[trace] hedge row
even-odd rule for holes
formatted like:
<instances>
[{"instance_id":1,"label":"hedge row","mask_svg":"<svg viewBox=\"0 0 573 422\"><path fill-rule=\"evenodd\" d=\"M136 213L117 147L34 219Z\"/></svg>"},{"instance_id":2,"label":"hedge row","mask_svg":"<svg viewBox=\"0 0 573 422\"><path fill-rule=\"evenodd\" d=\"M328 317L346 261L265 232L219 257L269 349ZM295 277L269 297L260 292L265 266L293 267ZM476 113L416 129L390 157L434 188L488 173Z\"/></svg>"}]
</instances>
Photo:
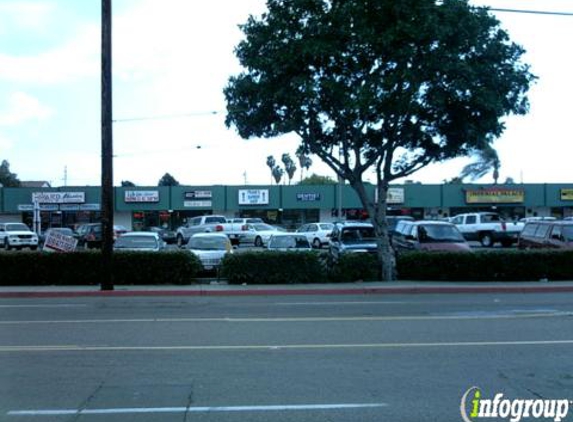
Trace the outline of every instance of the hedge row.
<instances>
[{"instance_id":1,"label":"hedge row","mask_svg":"<svg viewBox=\"0 0 573 422\"><path fill-rule=\"evenodd\" d=\"M536 281L541 279L556 280L573 280L573 251L492 251L475 253L434 253L414 252L399 256L397 262L398 278L404 280L431 281ZM229 255L223 260L221 275L232 284L296 284L305 283L369 281L378 279L378 265L375 257L367 254L350 254L341 258L336 264L330 262L326 253L286 253L265 251L240 253ZM0 254L0 285L96 285L101 283L101 252L80 252L65 254L52 254L28 252L8 252ZM185 251L171 251L163 253L125 252L113 254L114 284L122 285L133 284L191 284L201 267L199 260L193 255Z\"/></svg>"},{"instance_id":2,"label":"hedge row","mask_svg":"<svg viewBox=\"0 0 573 422\"><path fill-rule=\"evenodd\" d=\"M488 251L472 253L433 253L413 252L400 256L397 262L397 267L399 278L404 280L437 281L537 281L542 279L555 280L573 280L573 250L568 251L534 250L523 251L515 250L505 251Z\"/></svg>"},{"instance_id":3,"label":"hedge row","mask_svg":"<svg viewBox=\"0 0 573 422\"><path fill-rule=\"evenodd\" d=\"M101 283L101 251L86 251L70 253L40 253L19 251L13 252L0 253L0 285L97 285ZM123 285L135 284L140 285L171 284L190 284L201 267L199 260L193 255L184 251L170 251L165 253L141 252L122 252L113 254L113 264L114 284Z\"/></svg>"}]
</instances>

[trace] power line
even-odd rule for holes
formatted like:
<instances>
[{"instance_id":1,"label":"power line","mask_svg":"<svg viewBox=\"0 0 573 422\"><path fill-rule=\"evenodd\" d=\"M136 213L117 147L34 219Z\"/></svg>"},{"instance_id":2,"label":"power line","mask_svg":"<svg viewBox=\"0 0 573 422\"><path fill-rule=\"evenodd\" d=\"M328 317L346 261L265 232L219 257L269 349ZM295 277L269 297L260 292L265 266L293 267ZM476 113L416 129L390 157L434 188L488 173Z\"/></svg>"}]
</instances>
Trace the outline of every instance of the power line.
<instances>
[{"instance_id":1,"label":"power line","mask_svg":"<svg viewBox=\"0 0 573 422\"><path fill-rule=\"evenodd\" d=\"M195 117L211 115L216 115L220 113L220 111L206 111L204 112L185 113L179 114L172 114L152 116L115 119L112 121L115 123L131 122L142 121L161 120L166 119L173 119L191 117Z\"/></svg>"},{"instance_id":2,"label":"power line","mask_svg":"<svg viewBox=\"0 0 573 422\"><path fill-rule=\"evenodd\" d=\"M538 15L542 15L565 16L569 16L569 17L573 16L573 12L546 11L527 10L523 9L515 9L493 8L489 8L490 11L510 13L533 14Z\"/></svg>"}]
</instances>

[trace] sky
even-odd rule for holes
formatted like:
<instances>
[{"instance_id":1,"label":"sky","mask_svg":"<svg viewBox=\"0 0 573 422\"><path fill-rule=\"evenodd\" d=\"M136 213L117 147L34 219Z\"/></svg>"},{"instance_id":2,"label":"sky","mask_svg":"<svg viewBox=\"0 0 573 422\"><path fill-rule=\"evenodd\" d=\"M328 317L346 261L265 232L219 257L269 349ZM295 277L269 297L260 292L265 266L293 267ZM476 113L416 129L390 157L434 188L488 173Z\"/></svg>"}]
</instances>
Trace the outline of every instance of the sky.
<instances>
[{"instance_id":1,"label":"sky","mask_svg":"<svg viewBox=\"0 0 573 422\"><path fill-rule=\"evenodd\" d=\"M283 153L289 153L294 160L299 140L294 134L272 139L243 139L225 125L225 103L222 91L231 76L242 71L233 50L242 38L239 26L251 15L257 16L266 10L264 0L113 0L113 59L114 185L126 179L140 186L154 186L167 171L184 185L215 185L270 184L271 175L265 158L272 154L279 163ZM45 180L56 186L99 186L101 178L100 73L101 0L0 0L0 160L8 160L12 171L22 180ZM571 183L572 140L573 57L569 43L573 40L573 17L494 12L513 40L527 49L523 59L539 79L529 92L531 107L529 115L507 117L505 133L494 143L501 160L500 181L510 177L519 183ZM500 8L566 12L573 13L573 1L567 0L472 0L472 4ZM459 158L446 163L433 165L413 175L409 179L426 184L441 183L456 176L471 159ZM314 155L310 173L334 176L330 169ZM489 175L476 182L490 183L493 178ZM300 179L298 170L293 181Z\"/></svg>"}]
</instances>

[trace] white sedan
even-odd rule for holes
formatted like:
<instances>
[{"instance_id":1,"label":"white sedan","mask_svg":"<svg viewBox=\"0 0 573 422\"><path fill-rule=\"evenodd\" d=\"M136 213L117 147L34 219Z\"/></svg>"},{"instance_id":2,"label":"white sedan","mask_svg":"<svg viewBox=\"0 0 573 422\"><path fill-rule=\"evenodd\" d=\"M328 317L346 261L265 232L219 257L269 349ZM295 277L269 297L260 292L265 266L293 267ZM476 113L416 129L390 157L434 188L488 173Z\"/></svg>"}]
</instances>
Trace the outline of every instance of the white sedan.
<instances>
[{"instance_id":1,"label":"white sedan","mask_svg":"<svg viewBox=\"0 0 573 422\"><path fill-rule=\"evenodd\" d=\"M278 234L286 232L284 229L263 223L256 223L247 225L247 230L243 232L239 235L239 244L252 244L257 247L262 247L268 244L269 238L274 234Z\"/></svg>"},{"instance_id":2,"label":"white sedan","mask_svg":"<svg viewBox=\"0 0 573 422\"><path fill-rule=\"evenodd\" d=\"M228 253L233 253L232 245L227 235L220 233L198 233L191 236L185 248L187 249L199 258L205 271L219 270L223 257Z\"/></svg>"},{"instance_id":3,"label":"white sedan","mask_svg":"<svg viewBox=\"0 0 573 422\"><path fill-rule=\"evenodd\" d=\"M334 228L334 224L330 223L309 223L311 224L306 224L300 227L296 232L306 236L308 240L312 247L318 249L325 245L329 244L330 235Z\"/></svg>"}]
</instances>

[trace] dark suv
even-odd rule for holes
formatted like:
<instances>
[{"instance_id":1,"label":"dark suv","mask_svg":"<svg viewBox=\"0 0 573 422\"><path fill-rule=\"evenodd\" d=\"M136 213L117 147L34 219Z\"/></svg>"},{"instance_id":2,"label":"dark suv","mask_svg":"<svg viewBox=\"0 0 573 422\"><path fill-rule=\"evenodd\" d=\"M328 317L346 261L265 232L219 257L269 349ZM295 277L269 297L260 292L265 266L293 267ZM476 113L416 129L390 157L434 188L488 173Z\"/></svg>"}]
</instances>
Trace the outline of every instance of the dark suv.
<instances>
[{"instance_id":1,"label":"dark suv","mask_svg":"<svg viewBox=\"0 0 573 422\"><path fill-rule=\"evenodd\" d=\"M102 244L102 227L101 223L92 223L83 225L78 231L79 238L78 242L78 246L83 246L89 249L97 248L101 248Z\"/></svg>"},{"instance_id":2,"label":"dark suv","mask_svg":"<svg viewBox=\"0 0 573 422\"><path fill-rule=\"evenodd\" d=\"M518 249L524 249L548 248L551 249L573 249L573 221L536 221L527 223L520 234L518 241Z\"/></svg>"},{"instance_id":3,"label":"dark suv","mask_svg":"<svg viewBox=\"0 0 573 422\"><path fill-rule=\"evenodd\" d=\"M355 253L359 252L366 253L376 253L377 247L375 231L371 223L352 223L336 224L331 234L329 252L331 258L335 261L342 255L349 253Z\"/></svg>"}]
</instances>

